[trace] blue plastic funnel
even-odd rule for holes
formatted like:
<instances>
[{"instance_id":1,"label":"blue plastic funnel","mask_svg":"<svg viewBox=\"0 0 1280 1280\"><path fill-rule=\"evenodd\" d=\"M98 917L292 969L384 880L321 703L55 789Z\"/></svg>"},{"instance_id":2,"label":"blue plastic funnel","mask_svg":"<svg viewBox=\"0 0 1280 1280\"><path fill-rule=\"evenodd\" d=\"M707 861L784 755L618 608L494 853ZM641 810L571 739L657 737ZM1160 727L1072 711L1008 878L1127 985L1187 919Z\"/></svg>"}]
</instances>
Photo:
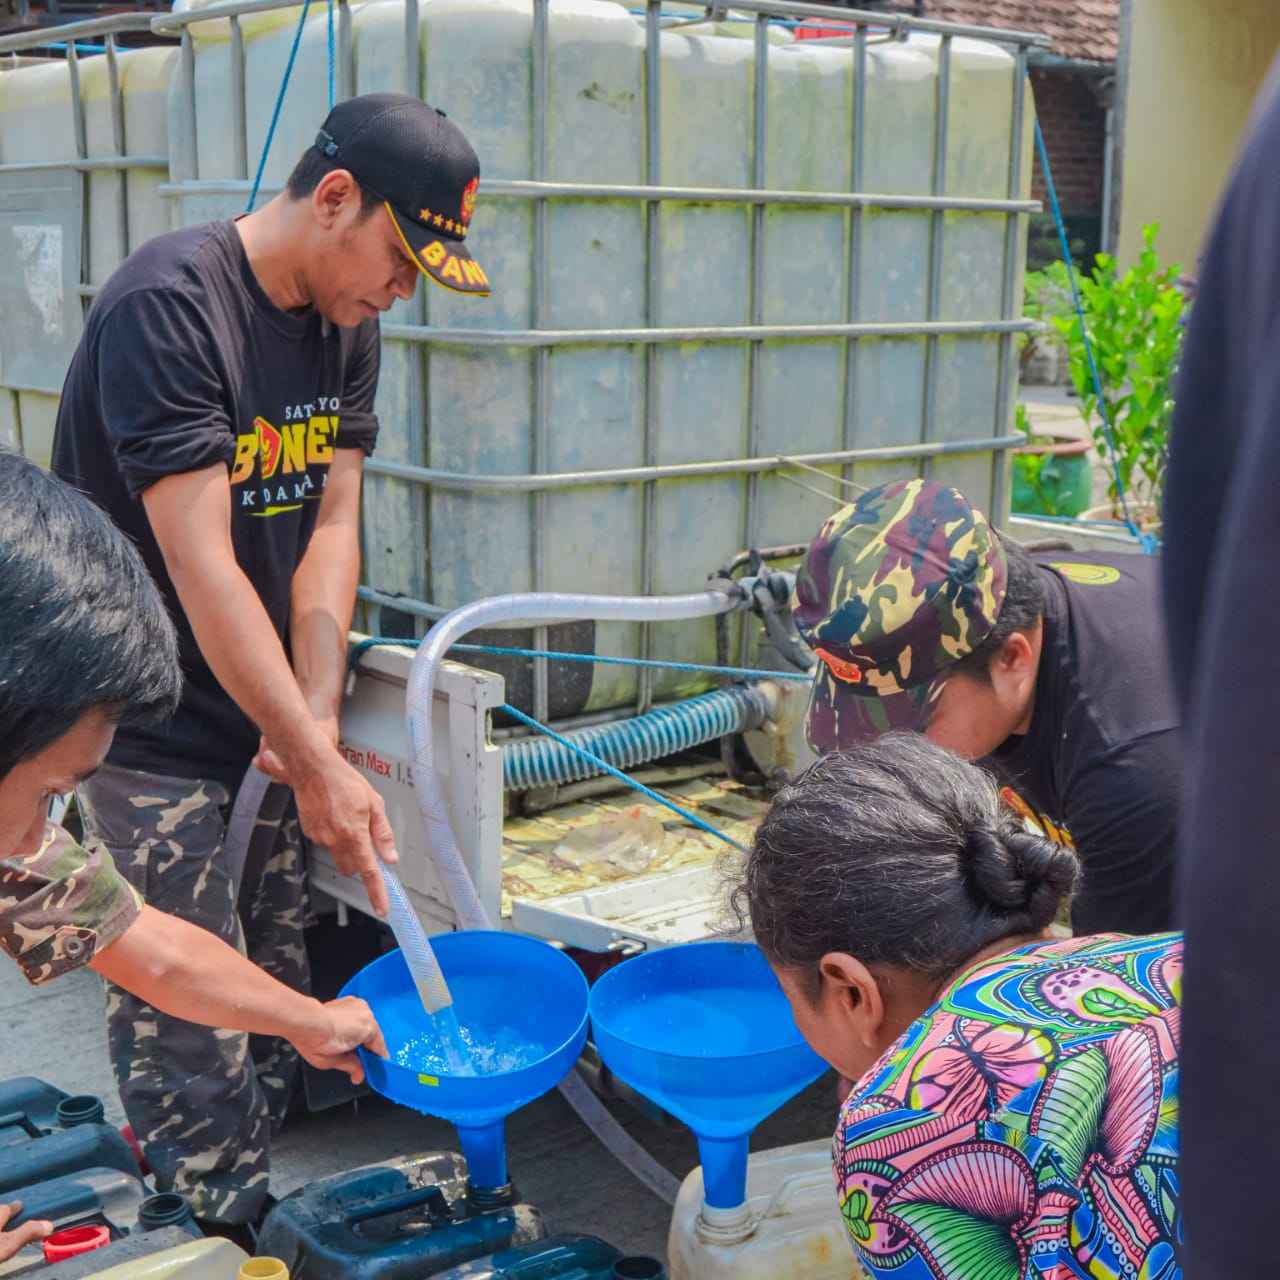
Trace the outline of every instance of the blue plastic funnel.
<instances>
[{"instance_id":1,"label":"blue plastic funnel","mask_svg":"<svg viewBox=\"0 0 1280 1280\"><path fill-rule=\"evenodd\" d=\"M438 935L430 939L453 997L458 1020L477 1044L522 1042L524 1065L510 1071L462 1077L423 1071L396 1063L405 1048L433 1042L435 1032L399 950L372 962L348 982L340 994L362 997L372 1006L390 1052L390 1061L359 1051L371 1087L401 1105L451 1121L457 1128L473 1187L498 1188L508 1183L503 1132L504 1117L554 1087L575 1063L585 1042L587 1027L587 984L580 970L566 955L545 943L522 935L491 931L464 931Z\"/></svg>"},{"instance_id":2,"label":"blue plastic funnel","mask_svg":"<svg viewBox=\"0 0 1280 1280\"><path fill-rule=\"evenodd\" d=\"M602 1060L618 1077L686 1123L697 1136L703 1170L706 1203L714 1209L733 1209L745 1202L749 1134L760 1121L821 1075L828 1067L804 1042L792 1018L788 1002L757 945L739 942L706 942L657 950L627 961L603 975L591 989L590 1008L594 1039Z\"/></svg>"}]
</instances>

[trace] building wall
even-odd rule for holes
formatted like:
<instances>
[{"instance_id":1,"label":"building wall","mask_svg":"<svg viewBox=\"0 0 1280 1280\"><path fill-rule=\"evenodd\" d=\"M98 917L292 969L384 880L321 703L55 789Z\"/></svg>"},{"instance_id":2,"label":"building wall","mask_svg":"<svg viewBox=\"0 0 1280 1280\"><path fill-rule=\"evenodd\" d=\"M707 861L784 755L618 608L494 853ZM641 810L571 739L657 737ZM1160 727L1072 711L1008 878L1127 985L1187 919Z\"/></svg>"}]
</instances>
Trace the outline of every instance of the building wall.
<instances>
[{"instance_id":1,"label":"building wall","mask_svg":"<svg viewBox=\"0 0 1280 1280\"><path fill-rule=\"evenodd\" d=\"M1280 44L1280 3L1268 0L1130 0L1130 36L1120 58L1127 60L1119 250L1122 261L1131 259L1141 245L1142 226L1155 220L1161 223L1159 246L1164 259L1178 261L1193 275L1200 246L1229 170L1255 95Z\"/></svg>"},{"instance_id":2,"label":"building wall","mask_svg":"<svg viewBox=\"0 0 1280 1280\"><path fill-rule=\"evenodd\" d=\"M1105 142L1105 114L1086 78L1078 74L1055 71L1050 72L1035 70L1031 75L1037 115L1042 129L1058 196L1067 215L1100 214L1102 204ZM1048 199L1037 153L1033 173L1033 197L1042 201Z\"/></svg>"}]
</instances>

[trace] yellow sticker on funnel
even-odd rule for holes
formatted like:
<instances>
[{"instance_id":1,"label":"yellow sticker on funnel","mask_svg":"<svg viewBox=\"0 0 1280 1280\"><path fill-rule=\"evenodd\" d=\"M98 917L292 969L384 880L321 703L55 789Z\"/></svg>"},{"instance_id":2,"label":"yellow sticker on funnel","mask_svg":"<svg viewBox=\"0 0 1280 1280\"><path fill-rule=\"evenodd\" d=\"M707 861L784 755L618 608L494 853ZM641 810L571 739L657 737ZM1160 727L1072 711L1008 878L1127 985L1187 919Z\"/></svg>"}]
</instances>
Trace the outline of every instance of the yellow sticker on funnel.
<instances>
[{"instance_id":1,"label":"yellow sticker on funnel","mask_svg":"<svg viewBox=\"0 0 1280 1280\"><path fill-rule=\"evenodd\" d=\"M434 1087L438 1087L439 1081L437 1077L424 1074L419 1074L418 1079L420 1084Z\"/></svg>"}]
</instances>

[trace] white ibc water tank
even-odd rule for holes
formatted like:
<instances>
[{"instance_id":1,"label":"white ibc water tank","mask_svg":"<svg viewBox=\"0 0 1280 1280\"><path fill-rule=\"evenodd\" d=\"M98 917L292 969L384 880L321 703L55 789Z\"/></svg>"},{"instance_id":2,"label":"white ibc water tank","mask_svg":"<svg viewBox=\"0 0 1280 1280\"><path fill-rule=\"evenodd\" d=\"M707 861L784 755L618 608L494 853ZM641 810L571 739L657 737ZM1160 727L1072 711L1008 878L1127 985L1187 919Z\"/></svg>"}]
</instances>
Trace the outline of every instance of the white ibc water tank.
<instances>
[{"instance_id":1,"label":"white ibc water tank","mask_svg":"<svg viewBox=\"0 0 1280 1280\"><path fill-rule=\"evenodd\" d=\"M146 48L125 53L120 56L121 79L124 96L126 155L166 157L169 151L167 101L170 79L179 54L172 48ZM171 201L158 193L158 188L169 181L168 165L159 169L129 170L127 174L129 243L131 251L155 236L172 229Z\"/></svg>"},{"instance_id":2,"label":"white ibc water tank","mask_svg":"<svg viewBox=\"0 0 1280 1280\"><path fill-rule=\"evenodd\" d=\"M19 67L0 76L0 163L15 164L76 160L77 154L70 71L65 61L60 59ZM166 168L131 169L125 174L127 222L121 225L120 171L89 170L86 187L88 225L82 274L90 285L101 285L120 263L126 243L122 233L127 225L129 250L169 228L168 204L156 189L168 177ZM162 157L168 153L165 103L175 50L158 47L120 52L117 62L123 98L125 156ZM80 93L84 107L87 156L116 156L118 149L112 118L108 64L104 54L80 58ZM58 401L51 385L47 391L19 390L6 413L27 454L39 462L48 462ZM74 294L63 299L64 308L82 305Z\"/></svg>"},{"instance_id":3,"label":"white ibc water tank","mask_svg":"<svg viewBox=\"0 0 1280 1280\"><path fill-rule=\"evenodd\" d=\"M535 160L533 0L421 0L417 91L462 127L482 159L482 188L469 243L494 283L493 297L478 300L428 286L387 320L462 332L449 344L386 340L378 406L383 425L378 458L479 475L569 471L828 451L997 435L999 336L866 338L850 347L843 338L765 340L757 350L753 415L750 343L741 340L664 343L654 347L651 414L646 415L646 348L642 343L557 343L546 348L465 341L465 331L841 324L847 320L854 225L861 235L854 320L878 323L999 319L1003 298L1004 214L973 213L768 203L760 216L760 298L752 310L753 207L749 201L662 201L658 207L658 258L650 297L644 203L635 199L553 198L545 204L545 257L538 259L533 200L484 190L500 180L739 188L866 192L923 197L933 192L942 42L936 35L867 39L864 87L852 39L796 41L783 26L769 26L763 156L755 157L756 21L751 14L664 28L659 37L659 153L647 156L645 18L610 0L550 0L541 170ZM750 538L758 546L807 540L831 509L831 502L769 473L751 481L741 473L656 482L645 550L646 489L636 482L529 491L460 491L371 475L365 505L366 581L447 607L507 591L677 592L692 589ZM1015 59L1003 48L952 37L944 191L953 196L1006 198ZM224 21L194 27L198 177L236 178L229 29ZM325 115L328 68L324 9L308 21L265 177L280 182ZM244 18L248 174L252 175L300 13L298 8ZM405 11L401 0L371 0L351 10L354 93L406 89ZM704 621L655 629L654 656L713 661L714 626ZM991 455L936 458L931 474L960 485L982 506L993 496ZM637 689L631 670L596 671L581 711L622 705ZM636 654L638 627L600 626L590 643L601 654ZM185 222L233 212L238 200L193 195L182 202ZM917 472L915 460L857 466L862 485ZM936 228L942 235L936 309L930 310L930 250ZM655 685L659 697L691 691L689 678L664 672ZM862 129L862 172L852 173L855 131ZM926 389L931 387L939 412L926 424ZM544 275L544 303L535 315L537 275ZM1024 137L1023 189L1030 176ZM539 410L547 433L537 448ZM836 467L826 488L840 492Z\"/></svg>"},{"instance_id":4,"label":"white ibc water tank","mask_svg":"<svg viewBox=\"0 0 1280 1280\"><path fill-rule=\"evenodd\" d=\"M21 164L76 158L68 72L62 62L20 67L0 74L0 163ZM21 445L28 457L45 466L49 462L58 397L25 389L5 391L0 416L0 436ZM4 269L17 269L6 258L13 248L6 242Z\"/></svg>"},{"instance_id":5,"label":"white ibc water tank","mask_svg":"<svg viewBox=\"0 0 1280 1280\"><path fill-rule=\"evenodd\" d=\"M0 116L0 155L8 165L77 158L70 71L64 60L51 60L45 65L24 67L0 77L6 93ZM124 103L125 153L130 156L163 156L167 155L166 99L175 50L162 48L122 51L117 58ZM118 172L91 169L88 182L88 283L101 284L121 262L121 231ZM80 93L84 107L88 157L114 156L118 150L113 130L108 63L105 55L83 56L79 63ZM155 190L167 177L167 169L133 170L127 175L129 248L168 228L166 202Z\"/></svg>"}]
</instances>

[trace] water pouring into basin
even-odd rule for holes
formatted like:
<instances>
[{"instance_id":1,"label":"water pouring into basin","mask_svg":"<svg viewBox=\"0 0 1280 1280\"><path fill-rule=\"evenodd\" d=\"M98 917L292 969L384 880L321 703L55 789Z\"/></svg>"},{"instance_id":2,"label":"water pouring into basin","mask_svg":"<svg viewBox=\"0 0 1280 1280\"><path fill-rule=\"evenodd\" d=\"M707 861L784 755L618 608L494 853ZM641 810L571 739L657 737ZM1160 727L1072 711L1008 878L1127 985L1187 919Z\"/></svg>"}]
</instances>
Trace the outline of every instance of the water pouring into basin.
<instances>
[{"instance_id":1,"label":"water pouring into basin","mask_svg":"<svg viewBox=\"0 0 1280 1280\"><path fill-rule=\"evenodd\" d=\"M375 960L347 983L341 994L361 997L370 1004L383 1032L390 1056L388 1061L360 1050L370 1086L404 1106L451 1121L457 1127L473 1188L494 1189L508 1185L503 1129L506 1116L555 1086L578 1060L587 1032L587 984L581 972L569 958L549 944L521 935L495 931L463 931L433 936L431 947L453 998L462 1041L469 1058L465 1075L451 1071L432 1016L427 1014L404 955L399 950Z\"/></svg>"},{"instance_id":2,"label":"water pouring into basin","mask_svg":"<svg viewBox=\"0 0 1280 1280\"><path fill-rule=\"evenodd\" d=\"M713 1211L736 1210L745 1203L749 1135L759 1122L826 1071L828 1065L809 1048L794 1024L786 998L758 947L751 943L714 941L667 948L628 960L602 976L591 990L590 1007L594 1041L605 1064L622 1080L689 1125L697 1138L702 1162L706 1205Z\"/></svg>"}]
</instances>

